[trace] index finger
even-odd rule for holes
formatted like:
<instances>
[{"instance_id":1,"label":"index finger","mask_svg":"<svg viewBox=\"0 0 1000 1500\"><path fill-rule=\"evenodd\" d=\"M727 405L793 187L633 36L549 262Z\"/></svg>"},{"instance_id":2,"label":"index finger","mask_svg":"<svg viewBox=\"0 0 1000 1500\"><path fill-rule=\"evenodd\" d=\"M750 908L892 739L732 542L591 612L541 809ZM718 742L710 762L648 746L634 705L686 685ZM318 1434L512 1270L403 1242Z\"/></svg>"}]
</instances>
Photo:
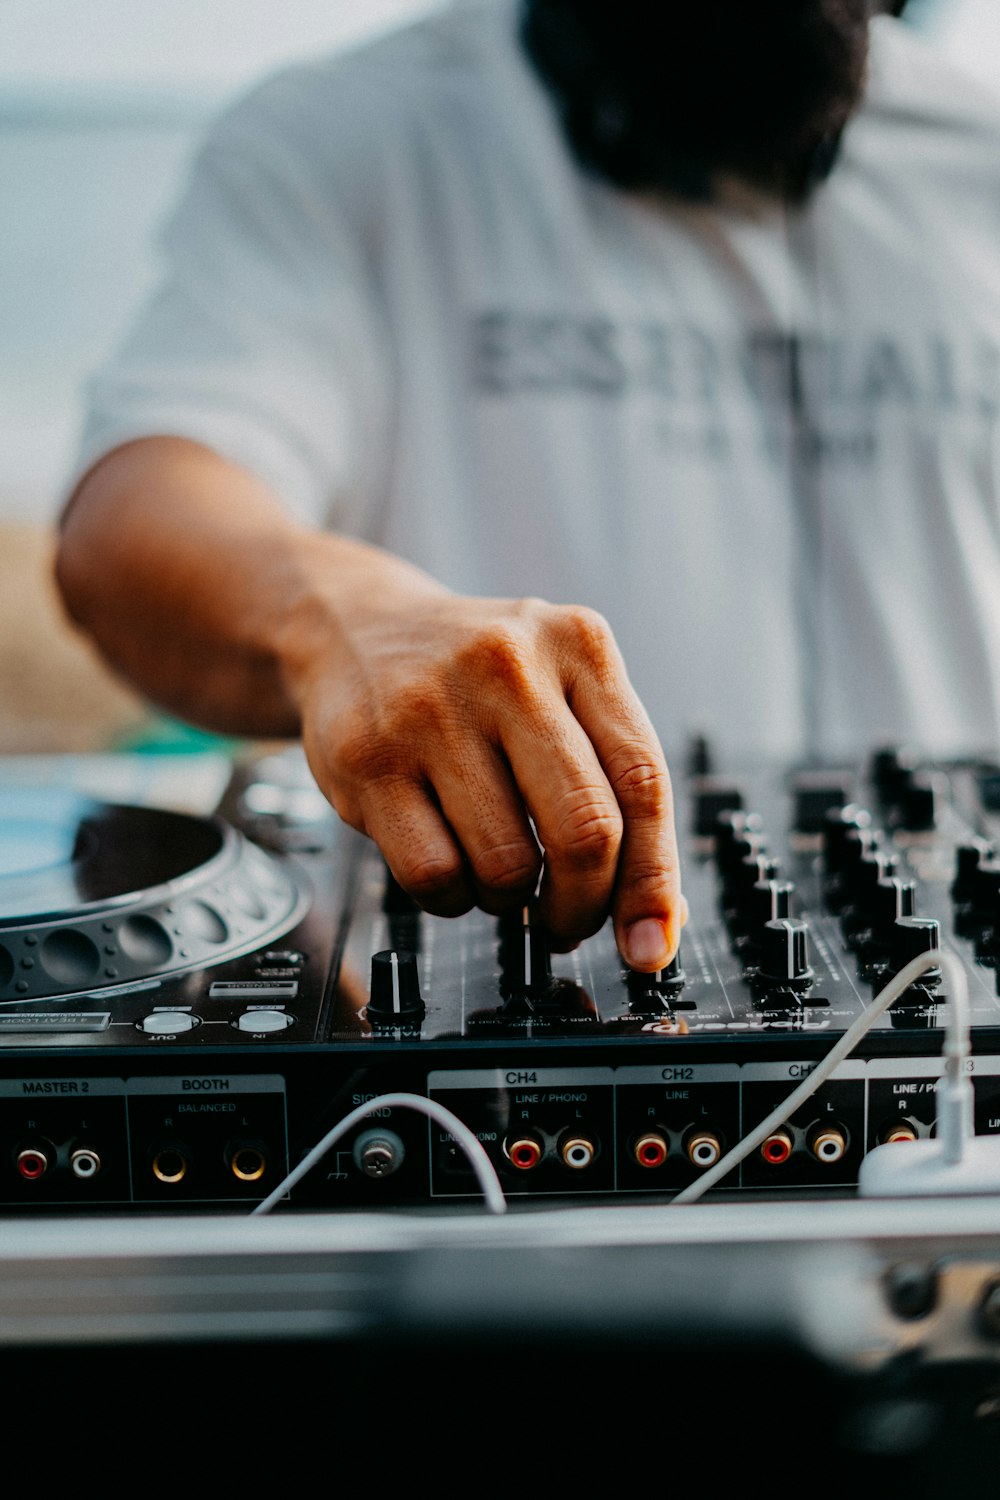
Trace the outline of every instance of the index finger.
<instances>
[{"instance_id":1,"label":"index finger","mask_svg":"<svg viewBox=\"0 0 1000 1500\"><path fill-rule=\"evenodd\" d=\"M616 942L624 959L632 967L649 973L666 966L677 951L686 908L682 895L671 782L663 750L642 705L630 683L617 647L612 647L617 660L611 672L579 672L566 694L575 717L588 735L622 813L623 831L612 904Z\"/></svg>"}]
</instances>

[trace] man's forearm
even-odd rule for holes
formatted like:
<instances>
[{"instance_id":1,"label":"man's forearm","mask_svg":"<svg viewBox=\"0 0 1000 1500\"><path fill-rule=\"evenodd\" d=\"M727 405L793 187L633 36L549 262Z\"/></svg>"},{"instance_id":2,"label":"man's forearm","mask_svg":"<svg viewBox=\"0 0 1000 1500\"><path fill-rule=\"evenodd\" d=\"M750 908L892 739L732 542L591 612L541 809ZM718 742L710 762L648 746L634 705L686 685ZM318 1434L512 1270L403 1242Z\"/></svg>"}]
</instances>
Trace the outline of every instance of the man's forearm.
<instances>
[{"instance_id":1,"label":"man's forearm","mask_svg":"<svg viewBox=\"0 0 1000 1500\"><path fill-rule=\"evenodd\" d=\"M422 575L377 550L350 540L309 532L290 521L264 486L247 473L196 444L173 438L150 438L120 448L99 463L82 482L66 511L57 563L58 581L70 613L93 637L111 663L149 697L184 718L219 731L254 736L294 736L300 732L300 710L288 688L287 669L295 670L315 633L332 629L339 603L349 609L352 597L404 585L435 587Z\"/></svg>"}]
</instances>

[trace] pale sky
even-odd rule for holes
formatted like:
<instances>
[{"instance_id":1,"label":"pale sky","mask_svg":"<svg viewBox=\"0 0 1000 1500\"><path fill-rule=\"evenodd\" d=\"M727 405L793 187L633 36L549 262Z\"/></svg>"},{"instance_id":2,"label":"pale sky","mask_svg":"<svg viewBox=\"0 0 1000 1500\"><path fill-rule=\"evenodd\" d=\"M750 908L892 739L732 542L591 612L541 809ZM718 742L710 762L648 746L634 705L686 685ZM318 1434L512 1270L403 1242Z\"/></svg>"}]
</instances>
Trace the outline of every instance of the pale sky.
<instances>
[{"instance_id":1,"label":"pale sky","mask_svg":"<svg viewBox=\"0 0 1000 1500\"><path fill-rule=\"evenodd\" d=\"M443 0L0 0L2 43L0 50L0 85L94 81L126 83L145 78L225 90L238 86L276 63L316 50L345 44L430 9ZM927 27L941 37L949 51L977 74L1000 85L1000 3L996 0L921 0Z\"/></svg>"},{"instance_id":2,"label":"pale sky","mask_svg":"<svg viewBox=\"0 0 1000 1500\"><path fill-rule=\"evenodd\" d=\"M12 84L94 81L121 82L150 79L226 87L238 85L276 64L320 48L342 45L434 8L435 0L0 0L0 83Z\"/></svg>"}]
</instances>

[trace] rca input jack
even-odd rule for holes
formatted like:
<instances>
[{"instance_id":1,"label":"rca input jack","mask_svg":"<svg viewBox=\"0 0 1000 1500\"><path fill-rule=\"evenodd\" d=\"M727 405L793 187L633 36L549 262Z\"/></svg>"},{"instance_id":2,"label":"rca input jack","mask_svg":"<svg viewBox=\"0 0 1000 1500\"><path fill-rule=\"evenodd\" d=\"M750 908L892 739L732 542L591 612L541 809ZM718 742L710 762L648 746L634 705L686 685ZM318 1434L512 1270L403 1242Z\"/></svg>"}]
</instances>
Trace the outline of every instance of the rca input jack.
<instances>
[{"instance_id":1,"label":"rca input jack","mask_svg":"<svg viewBox=\"0 0 1000 1500\"><path fill-rule=\"evenodd\" d=\"M569 1134L561 1141L559 1147L559 1152L561 1159L566 1166L575 1170L583 1169L591 1165L597 1154L597 1147L594 1141L584 1136Z\"/></svg>"},{"instance_id":2,"label":"rca input jack","mask_svg":"<svg viewBox=\"0 0 1000 1500\"><path fill-rule=\"evenodd\" d=\"M267 1159L263 1150L258 1144L242 1142L228 1145L225 1155L230 1172L239 1182L250 1183L259 1181L265 1174L267 1167Z\"/></svg>"},{"instance_id":3,"label":"rca input jack","mask_svg":"<svg viewBox=\"0 0 1000 1500\"><path fill-rule=\"evenodd\" d=\"M665 1137L657 1131L648 1131L637 1139L633 1147L633 1156L639 1166L649 1169L658 1168L666 1162L669 1152L669 1144Z\"/></svg>"},{"instance_id":4,"label":"rca input jack","mask_svg":"<svg viewBox=\"0 0 1000 1500\"><path fill-rule=\"evenodd\" d=\"M784 1164L791 1157L794 1147L794 1143L791 1135L787 1130L779 1129L771 1134L765 1139L760 1148L760 1153L764 1161L770 1165L775 1166Z\"/></svg>"},{"instance_id":5,"label":"rca input jack","mask_svg":"<svg viewBox=\"0 0 1000 1500\"><path fill-rule=\"evenodd\" d=\"M512 1166L521 1171L529 1171L536 1167L541 1161L543 1154L542 1144L535 1136L523 1135L509 1141L505 1139L503 1146L504 1153Z\"/></svg>"},{"instance_id":6,"label":"rca input jack","mask_svg":"<svg viewBox=\"0 0 1000 1500\"><path fill-rule=\"evenodd\" d=\"M89 1180L97 1176L101 1168L101 1161L97 1152L90 1148L79 1147L73 1149L70 1155L69 1163L72 1174L80 1180Z\"/></svg>"},{"instance_id":7,"label":"rca input jack","mask_svg":"<svg viewBox=\"0 0 1000 1500\"><path fill-rule=\"evenodd\" d=\"M820 1127L813 1131L809 1139L809 1149L816 1160L826 1165L837 1163L843 1158L847 1150L848 1143L846 1131L836 1124Z\"/></svg>"},{"instance_id":8,"label":"rca input jack","mask_svg":"<svg viewBox=\"0 0 1000 1500\"><path fill-rule=\"evenodd\" d=\"M22 1148L16 1153L15 1164L19 1174L25 1181L37 1181L45 1175L52 1164L54 1158L45 1147L37 1145Z\"/></svg>"},{"instance_id":9,"label":"rca input jack","mask_svg":"<svg viewBox=\"0 0 1000 1500\"><path fill-rule=\"evenodd\" d=\"M187 1155L179 1147L167 1146L161 1148L154 1153L151 1160L151 1167L154 1177L160 1182L167 1185L175 1185L183 1180L188 1170L189 1163Z\"/></svg>"},{"instance_id":10,"label":"rca input jack","mask_svg":"<svg viewBox=\"0 0 1000 1500\"><path fill-rule=\"evenodd\" d=\"M713 1166L720 1160L722 1153L722 1144L718 1136L707 1130L699 1130L692 1133L685 1143L685 1152L691 1164L700 1170L705 1170Z\"/></svg>"},{"instance_id":11,"label":"rca input jack","mask_svg":"<svg viewBox=\"0 0 1000 1500\"><path fill-rule=\"evenodd\" d=\"M915 1142L918 1138L918 1132L910 1122L900 1120L894 1122L882 1130L879 1135L879 1144L889 1144L901 1142Z\"/></svg>"}]
</instances>

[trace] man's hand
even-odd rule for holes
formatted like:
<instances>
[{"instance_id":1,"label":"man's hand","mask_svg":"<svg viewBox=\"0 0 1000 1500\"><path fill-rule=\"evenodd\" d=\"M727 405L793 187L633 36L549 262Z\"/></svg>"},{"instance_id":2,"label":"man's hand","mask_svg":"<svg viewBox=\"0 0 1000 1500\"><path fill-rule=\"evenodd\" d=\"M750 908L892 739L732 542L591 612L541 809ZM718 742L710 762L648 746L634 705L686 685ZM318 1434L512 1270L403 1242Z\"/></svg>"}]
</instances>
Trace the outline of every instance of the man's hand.
<instances>
[{"instance_id":1,"label":"man's hand","mask_svg":"<svg viewBox=\"0 0 1000 1500\"><path fill-rule=\"evenodd\" d=\"M153 437L126 445L105 458L81 484L65 519L58 574L69 606L116 666L153 697L188 719L233 733L263 736L302 735L316 780L343 818L376 839L400 883L430 912L454 915L478 903L493 913L515 908L532 896L544 861L539 914L558 946L567 947L596 930L612 911L619 949L632 966L649 972L665 965L677 947L682 911L669 779L661 748L630 683L608 625L587 609L455 596L407 563L357 541L308 531L292 522L269 491L244 471L193 442Z\"/></svg>"},{"instance_id":2,"label":"man's hand","mask_svg":"<svg viewBox=\"0 0 1000 1500\"><path fill-rule=\"evenodd\" d=\"M660 745L630 682L608 624L593 611L532 600L493 600L452 596L406 566L386 558L388 591L355 595L351 609L338 608L335 628L312 629L310 646L292 680L311 769L342 818L377 841L397 879L426 910L452 916L477 905L495 914L523 905L535 890L544 860L538 914L558 947L569 947L598 929L611 910L619 949L630 964L645 971L664 966L677 948L682 908L669 776Z\"/></svg>"}]
</instances>

